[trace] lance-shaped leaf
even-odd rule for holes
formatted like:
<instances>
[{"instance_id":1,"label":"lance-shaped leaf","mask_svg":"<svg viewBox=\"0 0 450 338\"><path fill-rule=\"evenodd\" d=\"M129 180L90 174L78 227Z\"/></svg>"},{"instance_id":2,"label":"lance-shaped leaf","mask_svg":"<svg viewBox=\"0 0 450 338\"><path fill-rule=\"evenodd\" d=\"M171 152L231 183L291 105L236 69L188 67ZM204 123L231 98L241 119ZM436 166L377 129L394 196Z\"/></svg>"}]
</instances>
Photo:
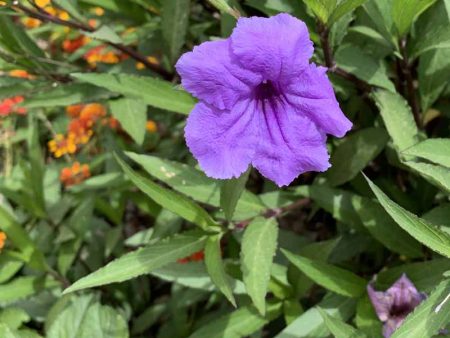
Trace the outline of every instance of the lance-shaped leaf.
<instances>
[{"instance_id":1,"label":"lance-shaped leaf","mask_svg":"<svg viewBox=\"0 0 450 338\"><path fill-rule=\"evenodd\" d=\"M206 243L205 250L205 262L206 268L213 282L217 287L236 308L236 304L230 284L229 278L225 271L221 255L221 248L220 243L221 235L214 235L209 237Z\"/></svg>"},{"instance_id":2,"label":"lance-shaped leaf","mask_svg":"<svg viewBox=\"0 0 450 338\"><path fill-rule=\"evenodd\" d=\"M347 324L339 319L334 317L330 315L325 311L319 307L317 309L322 317L326 326L332 335L337 338L362 338L367 336L364 333L360 332L349 324Z\"/></svg>"},{"instance_id":3,"label":"lance-shaped leaf","mask_svg":"<svg viewBox=\"0 0 450 338\"><path fill-rule=\"evenodd\" d=\"M288 251L281 249L281 250L291 263L299 269L312 280L323 287L338 294L349 297L358 297L365 292L365 290L367 283L367 281L351 272L323 262L318 261L314 261L305 257L293 254Z\"/></svg>"},{"instance_id":4,"label":"lance-shaped leaf","mask_svg":"<svg viewBox=\"0 0 450 338\"><path fill-rule=\"evenodd\" d=\"M245 185L247 181L249 176L250 170L248 170L238 178L229 179L224 182L221 188L220 199L220 204L225 214L226 219L229 221L233 218L233 215L238 202L242 194L245 189Z\"/></svg>"},{"instance_id":5,"label":"lance-shaped leaf","mask_svg":"<svg viewBox=\"0 0 450 338\"><path fill-rule=\"evenodd\" d=\"M450 168L450 138L437 138L433 139L429 139L419 143L403 151L403 154L410 155L422 158L443 166Z\"/></svg>"},{"instance_id":6,"label":"lance-shaped leaf","mask_svg":"<svg viewBox=\"0 0 450 338\"><path fill-rule=\"evenodd\" d=\"M98 270L84 277L76 282L63 292L66 293L107 284L125 281L134 278L143 274L147 274L157 269L177 260L188 256L204 248L206 236L200 233L184 233L149 246L124 255Z\"/></svg>"},{"instance_id":7,"label":"lance-shaped leaf","mask_svg":"<svg viewBox=\"0 0 450 338\"><path fill-rule=\"evenodd\" d=\"M219 231L218 225L204 209L189 199L173 191L164 188L139 174L129 167L120 157L116 155L116 159L126 174L137 187L156 202L164 208L197 225L203 229L209 231Z\"/></svg>"},{"instance_id":8,"label":"lance-shaped leaf","mask_svg":"<svg viewBox=\"0 0 450 338\"><path fill-rule=\"evenodd\" d=\"M366 176L366 179L377 198L383 207L399 226L403 228L407 232L418 241L424 244L432 250L450 258L450 234L444 232L437 227L421 218L404 209L394 202L369 179Z\"/></svg>"},{"instance_id":9,"label":"lance-shaped leaf","mask_svg":"<svg viewBox=\"0 0 450 338\"><path fill-rule=\"evenodd\" d=\"M278 234L278 226L276 220L272 218L267 219L261 218L257 218L249 224L246 229L242 240L241 257L241 267L243 274L243 280L248 293L256 307L261 314L265 314L265 297L267 292L273 260L276 251Z\"/></svg>"}]
</instances>

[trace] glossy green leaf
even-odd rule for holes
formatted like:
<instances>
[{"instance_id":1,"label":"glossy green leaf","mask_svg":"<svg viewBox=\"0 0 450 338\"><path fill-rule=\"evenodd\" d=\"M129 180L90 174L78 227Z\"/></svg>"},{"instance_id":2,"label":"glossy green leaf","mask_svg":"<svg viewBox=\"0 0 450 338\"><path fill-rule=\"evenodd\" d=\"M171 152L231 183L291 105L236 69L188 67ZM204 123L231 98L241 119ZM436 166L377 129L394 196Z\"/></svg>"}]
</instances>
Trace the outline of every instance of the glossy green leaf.
<instances>
[{"instance_id":1,"label":"glossy green leaf","mask_svg":"<svg viewBox=\"0 0 450 338\"><path fill-rule=\"evenodd\" d=\"M190 4L190 0L166 0L162 2L162 33L169 57L172 62L174 62L178 56L183 45L184 45L189 21Z\"/></svg>"},{"instance_id":2,"label":"glossy green leaf","mask_svg":"<svg viewBox=\"0 0 450 338\"><path fill-rule=\"evenodd\" d=\"M332 165L330 169L326 172L327 182L333 186L340 185L351 180L375 158L384 148L388 140L388 136L384 130L379 128L366 128L348 136L336 149L332 154L330 161Z\"/></svg>"},{"instance_id":3,"label":"glossy green leaf","mask_svg":"<svg viewBox=\"0 0 450 338\"><path fill-rule=\"evenodd\" d=\"M80 279L63 292L66 293L107 284L120 282L134 278L143 274L147 274L163 266L176 261L202 249L205 243L206 237L200 234L185 233L137 250L133 252L126 254L115 260L98 270Z\"/></svg>"},{"instance_id":4,"label":"glossy green leaf","mask_svg":"<svg viewBox=\"0 0 450 338\"><path fill-rule=\"evenodd\" d=\"M330 26L340 19L340 18L356 9L358 7L362 5L366 0L341 0L333 11L328 21L328 23Z\"/></svg>"},{"instance_id":5,"label":"glossy green leaf","mask_svg":"<svg viewBox=\"0 0 450 338\"><path fill-rule=\"evenodd\" d=\"M441 254L447 257L450 257L450 234L444 232L432 224L404 209L394 202L371 181L367 178L366 178L372 190L383 207L400 227L401 227L418 241L424 244L432 250Z\"/></svg>"},{"instance_id":6,"label":"glossy green leaf","mask_svg":"<svg viewBox=\"0 0 450 338\"><path fill-rule=\"evenodd\" d=\"M217 231L218 225L204 209L189 199L177 193L163 187L142 176L129 167L119 156L115 157L125 173L139 189L143 191L147 195L164 208L197 225L204 230L213 231Z\"/></svg>"},{"instance_id":7,"label":"glossy green leaf","mask_svg":"<svg viewBox=\"0 0 450 338\"><path fill-rule=\"evenodd\" d=\"M221 236L219 235L215 235L209 237L206 242L205 249L205 262L206 268L212 280L217 287L236 308L236 302L234 298L230 284L229 278L226 273L224 267L221 255L222 255L220 242Z\"/></svg>"},{"instance_id":8,"label":"glossy green leaf","mask_svg":"<svg viewBox=\"0 0 450 338\"><path fill-rule=\"evenodd\" d=\"M335 0L303 0L303 1L318 19L323 23L327 23L330 16L332 14L336 7L337 1Z\"/></svg>"},{"instance_id":9,"label":"glossy green leaf","mask_svg":"<svg viewBox=\"0 0 450 338\"><path fill-rule=\"evenodd\" d=\"M26 276L17 278L8 283L0 285L0 304L6 304L15 302L26 298L34 295L40 292L45 289L52 288L59 286L58 282L51 278L38 277L32 276Z\"/></svg>"},{"instance_id":10,"label":"glossy green leaf","mask_svg":"<svg viewBox=\"0 0 450 338\"><path fill-rule=\"evenodd\" d=\"M419 157L443 166L450 168L450 138L446 139L442 138L436 138L432 139L428 139L413 146L403 151L403 154L408 155Z\"/></svg>"},{"instance_id":11,"label":"glossy green leaf","mask_svg":"<svg viewBox=\"0 0 450 338\"><path fill-rule=\"evenodd\" d=\"M409 30L412 24L418 16L437 0L393 0L392 15L393 20L397 28L398 34L401 37L405 35Z\"/></svg>"},{"instance_id":12,"label":"glossy green leaf","mask_svg":"<svg viewBox=\"0 0 450 338\"><path fill-rule=\"evenodd\" d=\"M103 25L95 31L93 32L89 32L83 33L86 35L91 38L92 38L113 43L119 44L123 42L119 35L114 31L111 27Z\"/></svg>"},{"instance_id":13,"label":"glossy green leaf","mask_svg":"<svg viewBox=\"0 0 450 338\"><path fill-rule=\"evenodd\" d=\"M326 263L309 259L308 258L293 254L283 249L281 250L291 263L299 269L315 282L325 288L338 294L349 297L358 297L365 292L367 282L362 278L356 275L351 272Z\"/></svg>"},{"instance_id":14,"label":"glossy green leaf","mask_svg":"<svg viewBox=\"0 0 450 338\"><path fill-rule=\"evenodd\" d=\"M347 324L339 319L334 317L330 315L325 311L319 307L317 309L322 317L326 326L329 330L333 337L340 338L355 338L360 337L358 338L366 337L364 333L360 332L352 326Z\"/></svg>"},{"instance_id":15,"label":"glossy green leaf","mask_svg":"<svg viewBox=\"0 0 450 338\"><path fill-rule=\"evenodd\" d=\"M411 168L422 176L430 182L435 185L442 189L448 193L450 193L450 168L432 164L409 161L405 161L404 164Z\"/></svg>"},{"instance_id":16,"label":"glossy green leaf","mask_svg":"<svg viewBox=\"0 0 450 338\"><path fill-rule=\"evenodd\" d=\"M385 125L397 151L402 151L418 143L418 130L411 111L407 103L399 94L379 89L372 94L379 109Z\"/></svg>"},{"instance_id":17,"label":"glossy green leaf","mask_svg":"<svg viewBox=\"0 0 450 338\"><path fill-rule=\"evenodd\" d=\"M175 89L173 84L153 77L146 77L123 74L87 74L77 73L71 75L83 82L90 83L97 86L105 88L113 92L118 93L131 98L137 98L149 105L166 110L183 114L188 114L193 108L196 101L187 93L179 89Z\"/></svg>"},{"instance_id":18,"label":"glossy green leaf","mask_svg":"<svg viewBox=\"0 0 450 338\"><path fill-rule=\"evenodd\" d=\"M142 144L144 140L146 131L147 113L147 108L145 104L141 101L137 99L125 98L116 100L110 101L110 106L112 115L118 120L123 128L134 140L137 144Z\"/></svg>"},{"instance_id":19,"label":"glossy green leaf","mask_svg":"<svg viewBox=\"0 0 450 338\"><path fill-rule=\"evenodd\" d=\"M277 246L278 230L278 225L275 219L256 218L246 227L242 241L241 256L241 267L243 275L243 280L248 293L259 312L265 314L265 299L270 277L270 272Z\"/></svg>"},{"instance_id":20,"label":"glossy green leaf","mask_svg":"<svg viewBox=\"0 0 450 338\"><path fill-rule=\"evenodd\" d=\"M143 155L127 152L126 155L139 164L151 175L172 187L174 189L192 198L197 201L211 205L216 207L220 207L220 193L222 181L209 178L201 171L184 164L153 156ZM235 219L247 219L262 213L266 208L256 195L244 190L237 204L234 214Z\"/></svg>"},{"instance_id":21,"label":"glossy green leaf","mask_svg":"<svg viewBox=\"0 0 450 338\"><path fill-rule=\"evenodd\" d=\"M222 184L220 195L220 205L224 212L226 218L229 222L233 217L233 215L238 202L242 194L245 189L245 186L249 176L250 170L249 169L238 178L235 178L227 180Z\"/></svg>"}]
</instances>

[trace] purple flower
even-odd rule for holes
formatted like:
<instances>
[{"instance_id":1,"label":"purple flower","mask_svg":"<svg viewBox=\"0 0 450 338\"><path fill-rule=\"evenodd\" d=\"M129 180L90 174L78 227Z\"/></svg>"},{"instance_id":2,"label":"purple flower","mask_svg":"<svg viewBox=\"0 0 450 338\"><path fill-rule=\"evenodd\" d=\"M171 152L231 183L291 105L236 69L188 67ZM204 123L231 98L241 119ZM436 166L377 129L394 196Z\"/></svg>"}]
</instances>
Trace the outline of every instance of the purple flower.
<instances>
[{"instance_id":1,"label":"purple flower","mask_svg":"<svg viewBox=\"0 0 450 338\"><path fill-rule=\"evenodd\" d=\"M309 171L325 171L330 167L326 144L326 133L341 137L353 126L343 114L336 99L332 86L326 75L326 68L308 62L314 52L306 25L301 21L287 14L280 14L270 18L240 18L230 38L223 40L203 43L181 57L176 66L184 88L200 100L189 116L185 130L187 145L207 175L214 178L225 179L239 176L252 164L263 175L281 186L290 184L299 174Z\"/></svg>"},{"instance_id":2,"label":"purple flower","mask_svg":"<svg viewBox=\"0 0 450 338\"><path fill-rule=\"evenodd\" d=\"M367 288L369 297L379 319L384 323L383 330L383 336L387 338L391 336L396 329L401 325L408 314L426 298L425 294L418 291L414 285L404 273L386 292L375 291L371 285L369 284Z\"/></svg>"}]
</instances>

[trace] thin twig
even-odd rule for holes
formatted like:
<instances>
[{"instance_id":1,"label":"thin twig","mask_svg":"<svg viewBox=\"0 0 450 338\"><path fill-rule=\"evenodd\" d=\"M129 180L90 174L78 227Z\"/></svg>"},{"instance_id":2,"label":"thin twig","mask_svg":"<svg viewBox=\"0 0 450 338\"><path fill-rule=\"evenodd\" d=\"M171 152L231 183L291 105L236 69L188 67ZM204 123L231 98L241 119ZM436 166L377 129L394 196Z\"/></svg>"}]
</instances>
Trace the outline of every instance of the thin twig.
<instances>
[{"instance_id":1,"label":"thin twig","mask_svg":"<svg viewBox=\"0 0 450 338\"><path fill-rule=\"evenodd\" d=\"M63 20L58 17L52 15L44 10L36 11L25 6L19 3L14 3L12 8L23 12L29 16L44 22L49 22L71 28L83 31L90 33L95 33L96 29L88 25L70 20ZM172 80L172 74L168 72L164 69L148 61L146 57L141 54L136 50L127 46L107 41L103 41L108 45L128 55L132 58L142 63L149 69L153 71L161 76L167 80Z\"/></svg>"}]
</instances>

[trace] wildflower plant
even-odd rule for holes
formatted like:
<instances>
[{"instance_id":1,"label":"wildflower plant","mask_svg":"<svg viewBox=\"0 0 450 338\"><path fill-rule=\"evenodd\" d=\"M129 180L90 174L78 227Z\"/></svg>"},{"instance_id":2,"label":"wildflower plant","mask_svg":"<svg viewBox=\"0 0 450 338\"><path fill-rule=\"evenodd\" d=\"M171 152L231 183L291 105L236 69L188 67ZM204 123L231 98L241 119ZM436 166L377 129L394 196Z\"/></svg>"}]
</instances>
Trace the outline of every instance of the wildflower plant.
<instances>
[{"instance_id":1,"label":"wildflower plant","mask_svg":"<svg viewBox=\"0 0 450 338\"><path fill-rule=\"evenodd\" d=\"M244 0L4 0L0 6L0 337L48 338L239 337L363 337L422 338L448 335L450 320L450 7L447 0L276 0L266 1Z\"/></svg>"}]
</instances>

